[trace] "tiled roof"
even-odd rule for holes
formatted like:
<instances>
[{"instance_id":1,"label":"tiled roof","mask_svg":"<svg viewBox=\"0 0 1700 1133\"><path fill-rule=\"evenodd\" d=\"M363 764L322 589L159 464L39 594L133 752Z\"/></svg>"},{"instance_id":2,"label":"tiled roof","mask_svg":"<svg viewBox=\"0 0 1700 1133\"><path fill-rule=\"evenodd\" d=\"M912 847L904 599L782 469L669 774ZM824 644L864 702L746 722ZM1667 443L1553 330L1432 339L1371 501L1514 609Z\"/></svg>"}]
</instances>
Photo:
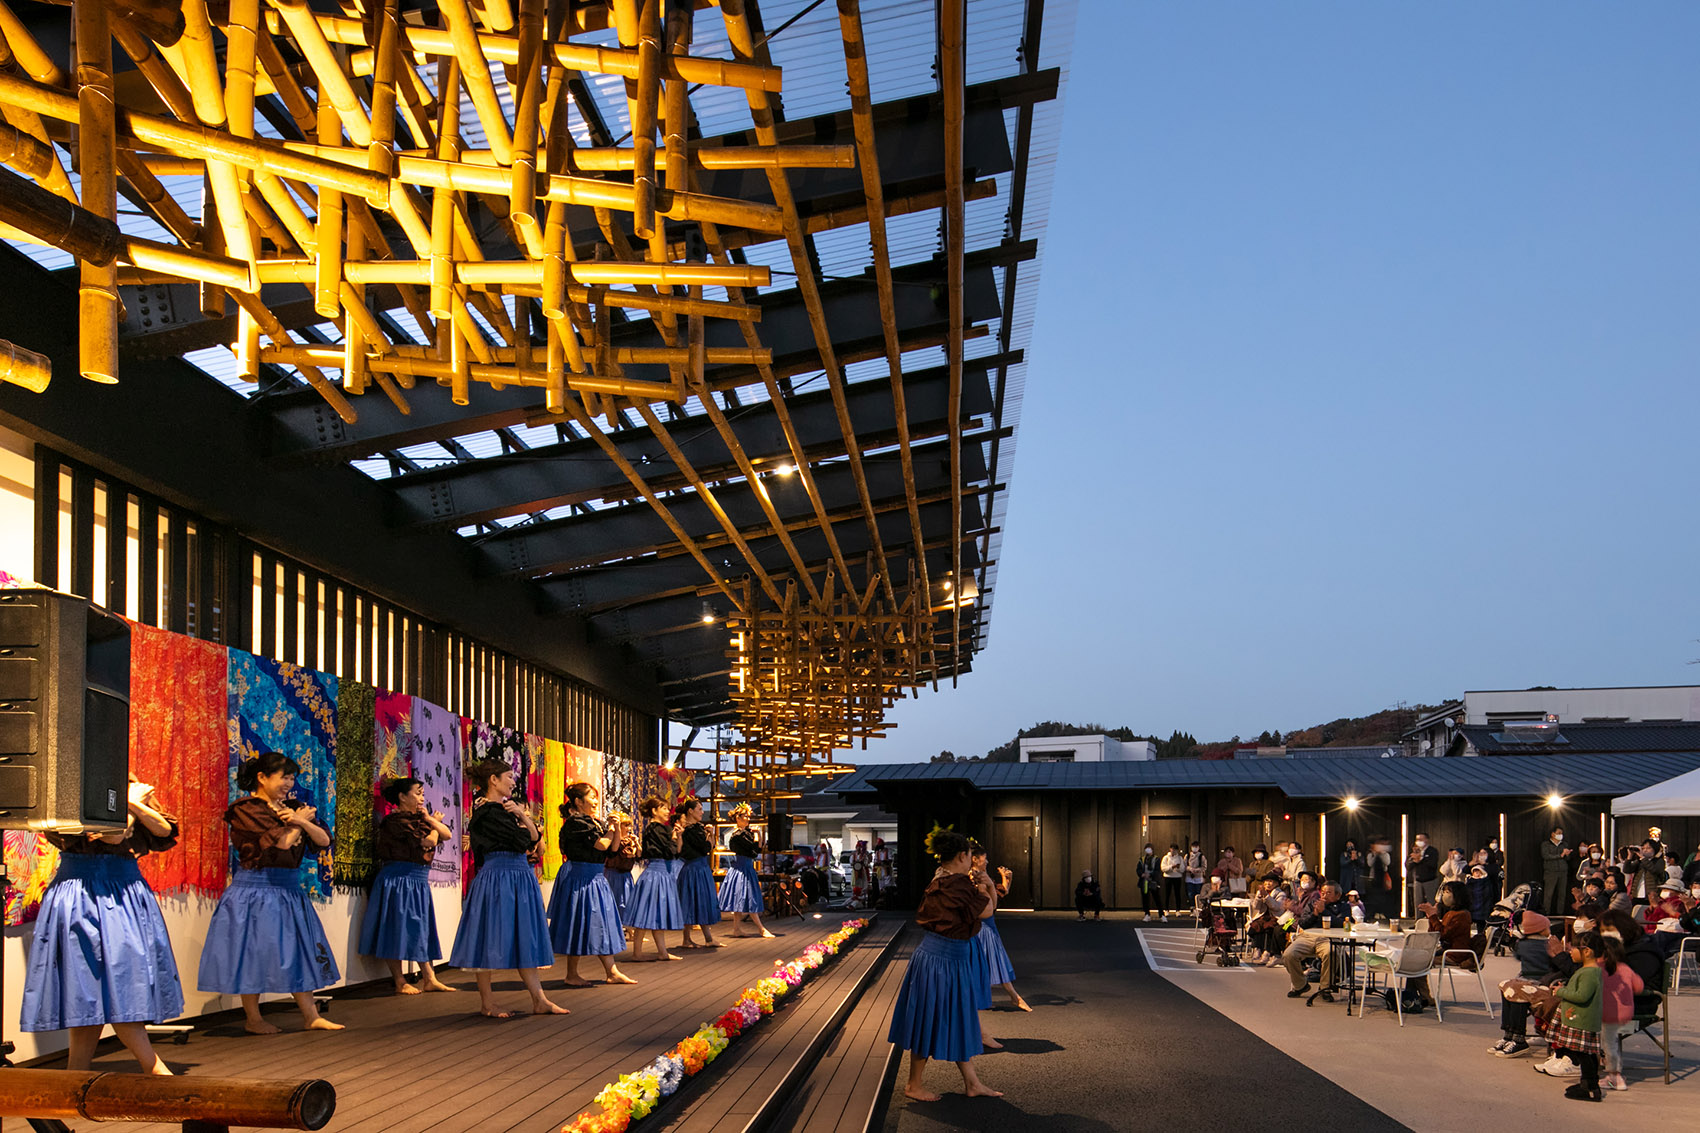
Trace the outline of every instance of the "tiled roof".
<instances>
[{"instance_id":1,"label":"tiled roof","mask_svg":"<svg viewBox=\"0 0 1700 1133\"><path fill-rule=\"evenodd\" d=\"M1568 723L1557 726L1563 742L1543 743L1502 742L1503 726L1498 723L1464 726L1459 730L1481 754L1587 753L1671 751L1700 751L1700 722L1662 723L1630 723Z\"/></svg>"},{"instance_id":2,"label":"tiled roof","mask_svg":"<svg viewBox=\"0 0 1700 1133\"><path fill-rule=\"evenodd\" d=\"M1277 788L1290 798L1473 796L1477 797L1543 797L1549 794L1617 796L1700 767L1700 746L1692 750L1551 755L1510 755L1491 758L1432 758L1257 760L1180 760L1092 763L995 763L975 762L868 765L834 783L831 789L852 799L869 797L878 784L962 782L980 790L1093 790L1191 788Z\"/></svg>"}]
</instances>

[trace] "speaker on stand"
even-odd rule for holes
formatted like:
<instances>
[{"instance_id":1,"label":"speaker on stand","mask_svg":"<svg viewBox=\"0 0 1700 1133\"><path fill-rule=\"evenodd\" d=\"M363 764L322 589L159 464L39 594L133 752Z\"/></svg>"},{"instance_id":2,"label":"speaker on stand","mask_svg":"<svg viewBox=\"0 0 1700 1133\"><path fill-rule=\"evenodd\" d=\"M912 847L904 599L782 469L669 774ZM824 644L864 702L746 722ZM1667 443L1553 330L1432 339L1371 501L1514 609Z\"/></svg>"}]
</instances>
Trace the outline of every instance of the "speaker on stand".
<instances>
[{"instance_id":1,"label":"speaker on stand","mask_svg":"<svg viewBox=\"0 0 1700 1133\"><path fill-rule=\"evenodd\" d=\"M767 833L767 848L770 853L787 853L793 851L793 822L791 814L773 813L768 816Z\"/></svg>"}]
</instances>

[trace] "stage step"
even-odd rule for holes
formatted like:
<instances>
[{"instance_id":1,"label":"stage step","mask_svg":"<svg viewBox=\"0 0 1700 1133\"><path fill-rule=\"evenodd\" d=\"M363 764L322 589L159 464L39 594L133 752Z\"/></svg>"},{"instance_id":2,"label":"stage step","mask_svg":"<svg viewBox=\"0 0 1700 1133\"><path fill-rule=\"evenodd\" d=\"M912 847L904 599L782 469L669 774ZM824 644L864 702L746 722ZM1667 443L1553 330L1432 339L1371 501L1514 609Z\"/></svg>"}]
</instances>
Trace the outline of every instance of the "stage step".
<instances>
[{"instance_id":1,"label":"stage step","mask_svg":"<svg viewBox=\"0 0 1700 1133\"><path fill-rule=\"evenodd\" d=\"M806 984L796 998L749 1035L730 1046L710 1072L688 1086L660 1113L657 1129L685 1133L751 1133L788 1128L777 1120L822 1064L824 1053L841 1045L841 1036L872 989L882 985L888 962L908 921L886 914L864 930L855 946ZM882 1010L889 1016L889 1001Z\"/></svg>"}]
</instances>

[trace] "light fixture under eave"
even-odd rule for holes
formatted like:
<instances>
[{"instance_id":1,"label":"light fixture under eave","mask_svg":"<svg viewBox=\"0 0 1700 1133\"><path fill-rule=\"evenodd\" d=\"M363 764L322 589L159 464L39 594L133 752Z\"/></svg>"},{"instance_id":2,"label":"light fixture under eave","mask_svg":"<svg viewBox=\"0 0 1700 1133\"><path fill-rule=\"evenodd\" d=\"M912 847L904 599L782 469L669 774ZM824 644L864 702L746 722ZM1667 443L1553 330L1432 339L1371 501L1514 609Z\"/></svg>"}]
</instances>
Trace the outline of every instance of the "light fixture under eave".
<instances>
[{"instance_id":1,"label":"light fixture under eave","mask_svg":"<svg viewBox=\"0 0 1700 1133\"><path fill-rule=\"evenodd\" d=\"M1347 797L1344 801L1345 808L1349 811L1355 811L1359 805L1359 800L1355 797Z\"/></svg>"},{"instance_id":2,"label":"light fixture under eave","mask_svg":"<svg viewBox=\"0 0 1700 1133\"><path fill-rule=\"evenodd\" d=\"M1547 796L1546 803L1549 808L1555 810L1559 809L1562 805L1564 800L1562 796L1556 793L1552 793Z\"/></svg>"},{"instance_id":3,"label":"light fixture under eave","mask_svg":"<svg viewBox=\"0 0 1700 1133\"><path fill-rule=\"evenodd\" d=\"M796 472L795 466L789 462L784 462L777 466L775 470L780 476L790 476Z\"/></svg>"},{"instance_id":4,"label":"light fixture under eave","mask_svg":"<svg viewBox=\"0 0 1700 1133\"><path fill-rule=\"evenodd\" d=\"M718 619L712 606L705 601L702 606L701 615L701 622L705 624L712 624Z\"/></svg>"}]
</instances>

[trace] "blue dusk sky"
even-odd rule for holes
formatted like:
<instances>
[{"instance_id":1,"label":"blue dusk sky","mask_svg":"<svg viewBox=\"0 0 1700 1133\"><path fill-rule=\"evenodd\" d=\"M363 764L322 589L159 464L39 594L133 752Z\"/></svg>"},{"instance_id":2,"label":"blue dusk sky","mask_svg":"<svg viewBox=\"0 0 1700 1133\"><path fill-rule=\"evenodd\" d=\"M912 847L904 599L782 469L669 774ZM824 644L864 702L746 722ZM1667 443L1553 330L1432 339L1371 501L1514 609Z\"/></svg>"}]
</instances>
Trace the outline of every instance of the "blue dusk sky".
<instances>
[{"instance_id":1,"label":"blue dusk sky","mask_svg":"<svg viewBox=\"0 0 1700 1133\"><path fill-rule=\"evenodd\" d=\"M960 685L898 704L890 737L843 758L870 762L981 754L1031 723L1052 718L1223 740L1453 696L1472 688L1700 683L1700 397L1700 5L1675 2L1330 2L1083 0L1079 11L1019 445L987 648Z\"/></svg>"}]
</instances>

